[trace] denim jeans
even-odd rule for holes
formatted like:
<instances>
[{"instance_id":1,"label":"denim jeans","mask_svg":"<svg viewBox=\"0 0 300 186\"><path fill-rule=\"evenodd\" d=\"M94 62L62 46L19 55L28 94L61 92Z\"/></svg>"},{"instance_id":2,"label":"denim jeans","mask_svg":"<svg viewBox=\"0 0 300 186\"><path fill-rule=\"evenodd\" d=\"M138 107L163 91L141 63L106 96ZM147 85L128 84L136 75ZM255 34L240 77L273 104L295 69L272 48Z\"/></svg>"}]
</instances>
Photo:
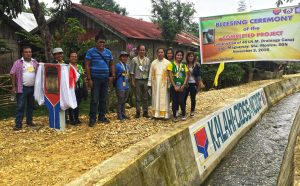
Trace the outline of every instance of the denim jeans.
<instances>
[{"instance_id":1,"label":"denim jeans","mask_svg":"<svg viewBox=\"0 0 300 186\"><path fill-rule=\"evenodd\" d=\"M126 116L125 111L125 105L127 101L129 93L129 90L121 91L123 90L116 90L117 100L117 113L118 119L124 119L124 116Z\"/></svg>"},{"instance_id":2,"label":"denim jeans","mask_svg":"<svg viewBox=\"0 0 300 186\"><path fill-rule=\"evenodd\" d=\"M93 88L91 89L91 93L90 112L89 114L91 122L92 121L96 121L96 114L99 113L100 118L101 117L104 117L106 112L106 102L108 90L108 86L109 82L108 78L102 78L100 79L96 78L92 78L93 84ZM99 104L99 108L98 109L98 104ZM99 112L96 110L99 109Z\"/></svg>"},{"instance_id":3,"label":"denim jeans","mask_svg":"<svg viewBox=\"0 0 300 186\"><path fill-rule=\"evenodd\" d=\"M191 105L191 112L194 112L195 111L196 101L197 87L196 83L189 83L189 85L186 91L185 100L185 105L188 98L189 94L190 95Z\"/></svg>"},{"instance_id":4,"label":"denim jeans","mask_svg":"<svg viewBox=\"0 0 300 186\"><path fill-rule=\"evenodd\" d=\"M18 93L16 96L17 105L16 110L16 117L15 124L16 122L16 127L22 127L22 123L24 115L25 107L26 105L26 122L27 124L31 124L32 123L32 119L34 103L34 96L33 98L34 91L34 87L29 87L23 86L23 93Z\"/></svg>"}]
</instances>

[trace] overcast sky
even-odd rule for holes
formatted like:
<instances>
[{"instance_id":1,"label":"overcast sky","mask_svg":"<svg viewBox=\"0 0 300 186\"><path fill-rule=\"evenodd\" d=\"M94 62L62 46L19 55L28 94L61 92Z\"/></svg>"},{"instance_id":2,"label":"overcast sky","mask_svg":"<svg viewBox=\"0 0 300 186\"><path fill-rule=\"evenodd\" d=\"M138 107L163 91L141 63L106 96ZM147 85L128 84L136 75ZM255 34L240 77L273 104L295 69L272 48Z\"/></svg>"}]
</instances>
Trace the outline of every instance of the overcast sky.
<instances>
[{"instance_id":1,"label":"overcast sky","mask_svg":"<svg viewBox=\"0 0 300 186\"><path fill-rule=\"evenodd\" d=\"M197 18L201 17L226 14L233 13L237 12L238 4L238 0L180 0L183 2L192 2L195 4L195 8L197 12L194 16ZM151 15L151 11L152 7L151 0L115 0L121 7L125 7L127 11L131 17L140 18L147 21ZM247 4L249 11L270 8L275 8L276 6L275 4L276 0L245 0ZM293 3L286 3L282 6L289 6L294 5L300 3L300 0L293 0ZM46 2L50 7L52 0L40 0ZM81 0L72 0L73 3L79 3Z\"/></svg>"}]
</instances>

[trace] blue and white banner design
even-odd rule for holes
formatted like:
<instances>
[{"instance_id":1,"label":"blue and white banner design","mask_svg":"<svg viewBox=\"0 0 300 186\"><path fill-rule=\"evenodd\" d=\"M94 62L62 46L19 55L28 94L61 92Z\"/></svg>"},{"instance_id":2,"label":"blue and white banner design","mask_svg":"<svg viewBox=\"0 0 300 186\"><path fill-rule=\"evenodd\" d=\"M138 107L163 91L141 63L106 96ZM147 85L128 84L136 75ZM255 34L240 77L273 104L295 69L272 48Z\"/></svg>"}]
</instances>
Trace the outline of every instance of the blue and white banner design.
<instances>
[{"instance_id":1,"label":"blue and white banner design","mask_svg":"<svg viewBox=\"0 0 300 186\"><path fill-rule=\"evenodd\" d=\"M253 123L267 108L267 102L265 94L263 89L259 89L245 97L236 102L225 107L217 111L203 119L190 126L189 129L191 137L194 152L200 175L217 160L221 156L225 149L243 130L245 128Z\"/></svg>"}]
</instances>

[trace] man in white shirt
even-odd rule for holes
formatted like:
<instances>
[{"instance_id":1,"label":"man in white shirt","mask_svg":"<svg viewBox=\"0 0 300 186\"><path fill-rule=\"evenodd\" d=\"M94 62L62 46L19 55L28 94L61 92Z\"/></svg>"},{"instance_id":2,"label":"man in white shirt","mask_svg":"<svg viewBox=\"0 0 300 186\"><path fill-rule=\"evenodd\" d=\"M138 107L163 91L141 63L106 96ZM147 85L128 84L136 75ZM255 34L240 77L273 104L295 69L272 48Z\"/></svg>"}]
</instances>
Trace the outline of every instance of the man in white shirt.
<instances>
[{"instance_id":1,"label":"man in white shirt","mask_svg":"<svg viewBox=\"0 0 300 186\"><path fill-rule=\"evenodd\" d=\"M16 112L16 117L14 130L18 130L22 129L22 122L24 114L25 106L27 107L26 112L26 122L28 126L34 126L32 120L32 116L34 100L33 93L34 93L34 89L35 77L38 66L38 62L36 60L32 59L32 55L31 48L25 45L22 50L22 58L15 61L13 66L10 72L12 81L12 94L16 94L17 103Z\"/></svg>"}]
</instances>

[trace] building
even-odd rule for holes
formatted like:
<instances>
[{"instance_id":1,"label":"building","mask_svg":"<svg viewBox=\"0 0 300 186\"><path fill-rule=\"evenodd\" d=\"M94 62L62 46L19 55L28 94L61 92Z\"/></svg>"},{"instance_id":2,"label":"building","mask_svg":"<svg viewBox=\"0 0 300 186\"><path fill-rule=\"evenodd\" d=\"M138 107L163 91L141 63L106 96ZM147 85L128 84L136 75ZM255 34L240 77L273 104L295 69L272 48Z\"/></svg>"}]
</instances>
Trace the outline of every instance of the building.
<instances>
[{"instance_id":1,"label":"building","mask_svg":"<svg viewBox=\"0 0 300 186\"><path fill-rule=\"evenodd\" d=\"M21 57L21 52L20 50L22 46L22 44L20 38L16 33L16 32L20 32L24 29L27 33L28 32L32 31L37 25L36 21L33 14L31 13L29 13L23 12L19 14L17 18L11 19L7 17L3 16L1 17L0 22L0 74L8 74L13 63L16 60Z\"/></svg>"},{"instance_id":2,"label":"building","mask_svg":"<svg viewBox=\"0 0 300 186\"><path fill-rule=\"evenodd\" d=\"M19 56L19 49L18 36L14 33L17 31L21 31L22 28L17 24L13 21L5 17L0 20L0 70L0 74L5 74L9 73L9 71L13 63Z\"/></svg>"},{"instance_id":3,"label":"building","mask_svg":"<svg viewBox=\"0 0 300 186\"><path fill-rule=\"evenodd\" d=\"M79 4L72 4L71 9L67 12L66 17L73 18L77 18L80 22L82 26L86 29L87 33L81 36L81 40L93 39L102 29L108 41L108 46L112 52L115 58L120 50L127 50L129 53L135 47L139 44L144 44L148 50L147 54L149 58L154 59L156 52L157 47L167 47L161 35L161 32L156 24L125 16L119 15L115 13ZM177 36L176 41L174 41L173 47L176 51L176 49L180 49L184 51L197 50L199 46L198 42L199 40L198 38L188 33L183 32ZM53 19L47 22L51 31L52 35L57 30L59 25L58 20Z\"/></svg>"}]
</instances>

